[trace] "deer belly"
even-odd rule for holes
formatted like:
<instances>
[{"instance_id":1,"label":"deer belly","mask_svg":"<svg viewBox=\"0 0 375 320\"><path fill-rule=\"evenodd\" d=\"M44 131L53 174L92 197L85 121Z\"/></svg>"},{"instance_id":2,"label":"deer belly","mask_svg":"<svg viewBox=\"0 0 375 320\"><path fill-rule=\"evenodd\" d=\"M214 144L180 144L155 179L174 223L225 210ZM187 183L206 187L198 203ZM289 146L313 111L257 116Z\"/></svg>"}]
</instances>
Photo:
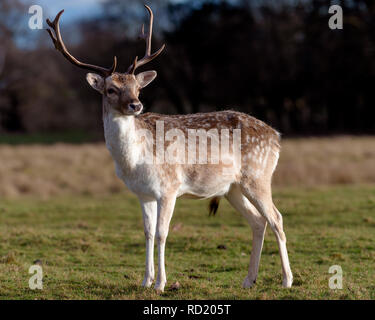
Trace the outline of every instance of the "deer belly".
<instances>
[{"instance_id":1,"label":"deer belly","mask_svg":"<svg viewBox=\"0 0 375 320\"><path fill-rule=\"evenodd\" d=\"M210 179L210 181L203 182L201 181L190 181L187 183L182 184L178 193L179 197L200 199L209 198L216 196L224 196L228 192L233 181L229 180L224 182L221 178L220 181L215 181L215 179Z\"/></svg>"},{"instance_id":2,"label":"deer belly","mask_svg":"<svg viewBox=\"0 0 375 320\"><path fill-rule=\"evenodd\" d=\"M182 181L184 181L179 189L178 195L181 196L193 198L208 198L216 196L224 196L229 190L231 185L236 182L236 177L238 176L238 172L237 168L230 167L227 169L220 166L212 165L193 165L185 170Z\"/></svg>"}]
</instances>

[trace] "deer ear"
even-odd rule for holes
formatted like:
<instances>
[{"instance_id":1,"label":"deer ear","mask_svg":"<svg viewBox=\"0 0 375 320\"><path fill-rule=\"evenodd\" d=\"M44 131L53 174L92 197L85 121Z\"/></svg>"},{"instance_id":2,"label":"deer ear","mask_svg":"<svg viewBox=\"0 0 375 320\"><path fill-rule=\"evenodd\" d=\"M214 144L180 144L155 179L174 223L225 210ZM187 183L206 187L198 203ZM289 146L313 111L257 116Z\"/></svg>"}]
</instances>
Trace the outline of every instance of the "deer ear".
<instances>
[{"instance_id":1,"label":"deer ear","mask_svg":"<svg viewBox=\"0 0 375 320\"><path fill-rule=\"evenodd\" d=\"M100 75L92 73L88 73L86 76L87 81L90 85L93 88L103 94L104 90L104 79Z\"/></svg>"},{"instance_id":2,"label":"deer ear","mask_svg":"<svg viewBox=\"0 0 375 320\"><path fill-rule=\"evenodd\" d=\"M143 72L136 75L136 79L140 86L143 88L145 87L155 79L157 75L157 72L155 71L145 71L147 72Z\"/></svg>"}]
</instances>

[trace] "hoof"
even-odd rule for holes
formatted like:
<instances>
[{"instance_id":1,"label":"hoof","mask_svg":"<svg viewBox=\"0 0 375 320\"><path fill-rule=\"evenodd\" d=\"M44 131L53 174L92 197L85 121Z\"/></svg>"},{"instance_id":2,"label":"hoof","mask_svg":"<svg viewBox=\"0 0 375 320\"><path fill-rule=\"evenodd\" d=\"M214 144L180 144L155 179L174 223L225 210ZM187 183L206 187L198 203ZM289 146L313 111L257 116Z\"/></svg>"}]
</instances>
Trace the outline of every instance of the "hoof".
<instances>
[{"instance_id":1,"label":"hoof","mask_svg":"<svg viewBox=\"0 0 375 320\"><path fill-rule=\"evenodd\" d=\"M164 292L164 288L166 283L157 282L155 285L155 289L158 294L159 292L159 294Z\"/></svg>"},{"instance_id":2,"label":"hoof","mask_svg":"<svg viewBox=\"0 0 375 320\"><path fill-rule=\"evenodd\" d=\"M243 288L251 288L255 285L256 281L256 279L253 280L248 277L246 277L243 282Z\"/></svg>"},{"instance_id":3,"label":"hoof","mask_svg":"<svg viewBox=\"0 0 375 320\"><path fill-rule=\"evenodd\" d=\"M152 287L151 286L152 284L154 279L150 278L145 278L142 283L142 286L146 288Z\"/></svg>"},{"instance_id":4,"label":"hoof","mask_svg":"<svg viewBox=\"0 0 375 320\"><path fill-rule=\"evenodd\" d=\"M283 287L287 288L291 288L292 286L293 281L293 277L291 276L288 277L283 279Z\"/></svg>"}]
</instances>

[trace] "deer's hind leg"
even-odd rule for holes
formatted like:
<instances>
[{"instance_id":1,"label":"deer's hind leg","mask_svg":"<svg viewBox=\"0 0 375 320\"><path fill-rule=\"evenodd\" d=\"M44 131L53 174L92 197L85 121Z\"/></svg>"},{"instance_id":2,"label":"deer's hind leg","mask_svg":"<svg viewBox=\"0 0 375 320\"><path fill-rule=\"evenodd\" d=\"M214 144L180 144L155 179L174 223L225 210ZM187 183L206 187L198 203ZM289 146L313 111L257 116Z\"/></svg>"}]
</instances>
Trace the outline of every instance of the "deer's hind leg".
<instances>
[{"instance_id":1,"label":"deer's hind leg","mask_svg":"<svg viewBox=\"0 0 375 320\"><path fill-rule=\"evenodd\" d=\"M245 183L241 184L241 191L254 206L261 215L265 218L275 235L278 244L282 267L283 277L283 286L288 288L292 286L293 278L290 267L286 244L286 237L283 228L283 219L280 213L277 209L272 200L271 183L265 179L262 181L257 181L250 184Z\"/></svg>"},{"instance_id":2,"label":"deer's hind leg","mask_svg":"<svg viewBox=\"0 0 375 320\"><path fill-rule=\"evenodd\" d=\"M244 280L243 285L244 288L249 288L253 286L256 282L264 239L264 236L267 224L266 220L242 193L240 187L236 185L233 185L228 193L226 197L230 204L246 218L252 229L253 235L252 249L250 257L250 261L248 270L248 274Z\"/></svg>"}]
</instances>

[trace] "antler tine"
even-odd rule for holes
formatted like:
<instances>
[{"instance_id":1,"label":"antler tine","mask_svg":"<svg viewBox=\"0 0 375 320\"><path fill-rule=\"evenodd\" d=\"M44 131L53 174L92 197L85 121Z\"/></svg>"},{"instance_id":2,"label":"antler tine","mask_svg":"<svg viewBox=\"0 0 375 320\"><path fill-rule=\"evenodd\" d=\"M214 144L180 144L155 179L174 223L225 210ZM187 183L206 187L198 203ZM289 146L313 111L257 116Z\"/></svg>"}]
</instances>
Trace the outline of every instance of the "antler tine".
<instances>
[{"instance_id":1,"label":"antler tine","mask_svg":"<svg viewBox=\"0 0 375 320\"><path fill-rule=\"evenodd\" d=\"M130 74L134 74L135 68L137 64L138 56L136 56L134 61L132 65L129 67L128 72Z\"/></svg>"},{"instance_id":2,"label":"antler tine","mask_svg":"<svg viewBox=\"0 0 375 320\"><path fill-rule=\"evenodd\" d=\"M150 7L146 5L145 6L146 8L149 13L150 16L149 21L149 29L148 33L146 37L148 36L148 38L146 42L146 55L149 56L150 56L151 52L151 42L152 38L153 24L153 13Z\"/></svg>"},{"instance_id":3,"label":"antler tine","mask_svg":"<svg viewBox=\"0 0 375 320\"><path fill-rule=\"evenodd\" d=\"M146 37L146 36L144 32L144 24L142 24L141 31L141 32L138 37L140 39L144 39L145 41Z\"/></svg>"},{"instance_id":4,"label":"antler tine","mask_svg":"<svg viewBox=\"0 0 375 320\"><path fill-rule=\"evenodd\" d=\"M144 24L142 25L141 32L139 36L139 38L145 40L146 44L146 48L144 57L142 59L138 60L136 59L130 67L128 68L127 73L130 74L134 74L134 71L139 67L149 62L154 59L164 50L165 46L165 44L163 44L161 48L152 54L151 53L151 42L152 38L153 20L153 13L150 7L146 5L144 5L148 12L150 17L149 18L149 28L148 33L145 34L144 29Z\"/></svg>"},{"instance_id":5,"label":"antler tine","mask_svg":"<svg viewBox=\"0 0 375 320\"><path fill-rule=\"evenodd\" d=\"M84 63L80 61L70 54L65 45L62 38L60 31L59 21L62 14L65 10L61 10L56 16L52 23L48 18L46 21L48 25L49 25L51 29L46 29L51 38L53 42L56 49L61 52L68 61L77 66L81 68L93 71L98 73L105 77L109 76L115 71L117 64L117 59L115 55L112 67L108 69L98 66ZM52 29L55 33L53 35Z\"/></svg>"}]
</instances>

